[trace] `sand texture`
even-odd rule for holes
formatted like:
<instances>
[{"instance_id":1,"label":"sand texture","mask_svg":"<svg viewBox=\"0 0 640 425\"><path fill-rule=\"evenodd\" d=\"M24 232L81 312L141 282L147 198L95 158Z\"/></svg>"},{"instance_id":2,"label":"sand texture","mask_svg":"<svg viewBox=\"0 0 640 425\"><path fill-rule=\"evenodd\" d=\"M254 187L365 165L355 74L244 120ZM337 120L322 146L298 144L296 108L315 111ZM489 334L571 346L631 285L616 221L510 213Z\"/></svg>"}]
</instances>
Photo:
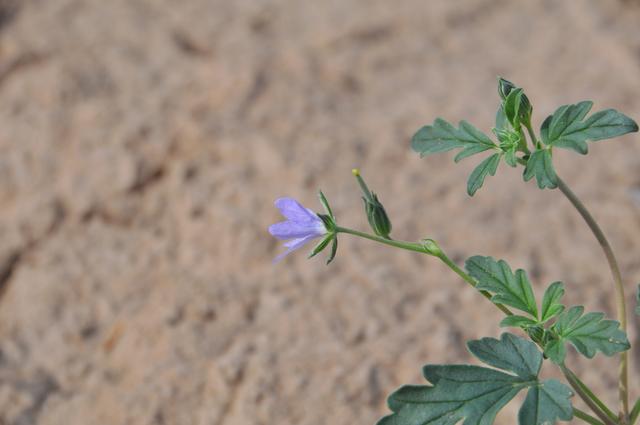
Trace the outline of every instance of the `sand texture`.
<instances>
[{"instance_id":1,"label":"sand texture","mask_svg":"<svg viewBox=\"0 0 640 425\"><path fill-rule=\"evenodd\" d=\"M265 230L281 218L272 201L289 195L318 211L317 189L326 192L341 225L366 230L359 190L349 170L357 166L385 204L398 239L436 238L459 264L472 254L492 255L529 271L538 294L553 280L567 283L567 302L614 314L611 278L595 239L561 193L522 182L521 171L502 165L473 199L466 196L466 179L477 159L454 164L452 153L421 159L408 148L411 135L439 115L455 123L464 118L489 133L498 103L496 75L503 75L525 88L533 104L535 127L559 105L592 98L596 109L615 108L640 119L640 6L635 1L375 0L178 0L0 0L0 425L371 425L387 411L385 396L403 383L422 383L422 364L473 361L464 344L468 339L499 335L500 312L434 259L342 236L337 258L330 267L299 252L274 266L271 261L283 248ZM599 219L618 255L632 305L634 284L640 281L640 135L593 143L587 157L563 150L555 155L556 169ZM571 354L571 365L615 406L615 360L599 355L590 363ZM640 396L637 350L632 365L633 396ZM514 424L515 403L498 417L498 424ZM636 340L638 320L631 320L630 339Z\"/></svg>"}]
</instances>

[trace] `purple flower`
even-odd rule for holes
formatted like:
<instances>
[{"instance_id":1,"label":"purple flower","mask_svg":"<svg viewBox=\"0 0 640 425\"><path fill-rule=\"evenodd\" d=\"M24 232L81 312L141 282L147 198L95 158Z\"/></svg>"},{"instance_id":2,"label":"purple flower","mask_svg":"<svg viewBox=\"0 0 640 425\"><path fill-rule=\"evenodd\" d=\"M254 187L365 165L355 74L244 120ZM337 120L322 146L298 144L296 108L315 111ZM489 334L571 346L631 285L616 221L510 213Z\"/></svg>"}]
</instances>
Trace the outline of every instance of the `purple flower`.
<instances>
[{"instance_id":1,"label":"purple flower","mask_svg":"<svg viewBox=\"0 0 640 425\"><path fill-rule=\"evenodd\" d=\"M324 223L316 213L311 210L306 208L292 198L280 198L275 201L275 205L287 220L269 226L269 233L275 237L282 240L289 240L283 245L289 249L276 257L275 262L279 261L291 252L300 248L308 242L327 234L327 229Z\"/></svg>"}]
</instances>

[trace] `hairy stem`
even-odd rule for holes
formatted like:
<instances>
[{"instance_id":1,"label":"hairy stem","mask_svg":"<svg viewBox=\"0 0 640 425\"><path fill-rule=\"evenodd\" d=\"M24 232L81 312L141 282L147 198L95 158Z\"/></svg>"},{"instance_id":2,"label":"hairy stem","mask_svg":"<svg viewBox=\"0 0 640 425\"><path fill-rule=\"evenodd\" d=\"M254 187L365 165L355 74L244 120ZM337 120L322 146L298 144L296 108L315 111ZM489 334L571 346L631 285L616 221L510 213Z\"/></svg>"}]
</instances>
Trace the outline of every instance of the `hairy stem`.
<instances>
[{"instance_id":1,"label":"hairy stem","mask_svg":"<svg viewBox=\"0 0 640 425\"><path fill-rule=\"evenodd\" d=\"M558 187L561 191L581 215L596 238L605 254L613 277L614 283L616 302L617 318L620 324L620 329L626 333L627 327L625 296L621 275L617 260L609 243L606 237L596 221L584 205L563 180L558 177ZM629 415L628 386L628 356L627 351L620 353L620 363L618 377L619 386L620 414L623 423L627 423Z\"/></svg>"}]
</instances>

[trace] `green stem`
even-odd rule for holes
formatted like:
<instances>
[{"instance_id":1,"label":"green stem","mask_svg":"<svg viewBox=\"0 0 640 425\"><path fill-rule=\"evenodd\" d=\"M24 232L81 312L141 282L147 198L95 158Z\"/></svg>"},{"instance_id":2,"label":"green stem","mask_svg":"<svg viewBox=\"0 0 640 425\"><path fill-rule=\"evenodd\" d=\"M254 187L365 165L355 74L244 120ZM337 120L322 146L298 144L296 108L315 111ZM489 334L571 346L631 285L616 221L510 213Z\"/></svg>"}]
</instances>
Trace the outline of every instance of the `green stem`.
<instances>
[{"instance_id":1,"label":"green stem","mask_svg":"<svg viewBox=\"0 0 640 425\"><path fill-rule=\"evenodd\" d=\"M476 287L477 285L476 281L459 267L442 251L436 256L449 267L453 271L473 287L477 289ZM488 291L478 290L484 297L488 299L499 309L508 316L514 315L508 308L501 304L496 303L492 301L492 296Z\"/></svg>"},{"instance_id":2,"label":"green stem","mask_svg":"<svg viewBox=\"0 0 640 425\"><path fill-rule=\"evenodd\" d=\"M409 242L383 238L378 236L347 228L339 227L334 230L338 233L344 233L353 235L391 246L420 253L431 255L437 257L466 282L477 290L477 282L448 257L435 241L428 239L420 243ZM598 417L600 417L605 425L618 425L618 421L615 417L611 418L606 414L611 412L597 396L567 367L563 363L560 367L564 374L567 380L575 391ZM498 308L508 316L514 315L508 308L501 304L493 302L491 294L485 291L478 290L482 295L493 303Z\"/></svg>"},{"instance_id":3,"label":"green stem","mask_svg":"<svg viewBox=\"0 0 640 425\"><path fill-rule=\"evenodd\" d=\"M338 233L345 233L360 237L381 243L395 247L403 249L422 253L432 255L427 249L424 244L389 239L347 228L337 226L335 230Z\"/></svg>"},{"instance_id":4,"label":"green stem","mask_svg":"<svg viewBox=\"0 0 640 425\"><path fill-rule=\"evenodd\" d=\"M604 425L603 423L596 418L590 415L585 412L578 409L574 407L573 412L574 416L592 425Z\"/></svg>"},{"instance_id":5,"label":"green stem","mask_svg":"<svg viewBox=\"0 0 640 425\"><path fill-rule=\"evenodd\" d=\"M535 149L536 149L540 146L537 145L539 144L536 137L530 122L526 122L528 123L525 123L525 126L529 135L534 148Z\"/></svg>"},{"instance_id":6,"label":"green stem","mask_svg":"<svg viewBox=\"0 0 640 425\"><path fill-rule=\"evenodd\" d=\"M630 415L630 419L629 423L630 425L634 425L640 415L640 397L636 402L632 410Z\"/></svg>"},{"instance_id":7,"label":"green stem","mask_svg":"<svg viewBox=\"0 0 640 425\"><path fill-rule=\"evenodd\" d=\"M577 375L565 365L561 365L560 367L563 373L569 382L574 386L578 387L580 391L584 393L587 397L595 403L601 412L605 415L612 421L617 424L618 418L590 389L583 381L581 381Z\"/></svg>"},{"instance_id":8,"label":"green stem","mask_svg":"<svg viewBox=\"0 0 640 425\"><path fill-rule=\"evenodd\" d=\"M596 221L585 206L560 177L557 177L558 187L561 191L581 215L596 238L605 254L613 277L616 300L617 318L620 324L620 329L626 333L627 327L625 296L619 265L611 247L606 237ZM620 363L618 376L619 386L620 414L624 424L629 417L628 382L628 356L627 351L620 353Z\"/></svg>"},{"instance_id":9,"label":"green stem","mask_svg":"<svg viewBox=\"0 0 640 425\"><path fill-rule=\"evenodd\" d=\"M416 243L383 238L378 236L343 227L337 227L336 232L341 233L345 233L365 238L374 241L399 248L435 256L442 261L465 281L475 288L477 284L474 279L457 266L440 248L435 241L425 239L424 243ZM509 316L514 314L507 308L501 304L494 303L494 305L507 315ZM486 298L491 301L492 296L488 291L478 291Z\"/></svg>"}]
</instances>

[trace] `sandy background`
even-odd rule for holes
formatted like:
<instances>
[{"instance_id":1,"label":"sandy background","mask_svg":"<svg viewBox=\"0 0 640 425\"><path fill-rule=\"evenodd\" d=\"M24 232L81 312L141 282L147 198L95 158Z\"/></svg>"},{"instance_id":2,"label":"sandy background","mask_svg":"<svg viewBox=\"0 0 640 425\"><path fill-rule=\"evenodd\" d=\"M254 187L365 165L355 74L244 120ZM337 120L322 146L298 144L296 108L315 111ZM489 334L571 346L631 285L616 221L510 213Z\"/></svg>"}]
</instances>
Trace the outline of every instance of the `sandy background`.
<instances>
[{"instance_id":1,"label":"sandy background","mask_svg":"<svg viewBox=\"0 0 640 425\"><path fill-rule=\"evenodd\" d=\"M419 383L422 364L468 361L464 340L499 334L500 313L434 260L343 236L336 262L329 267L300 253L275 266L270 261L281 249L265 228L281 218L271 202L286 194L317 210L316 189L324 189L342 225L366 229L358 189L349 171L357 165L385 203L394 223L394 237L405 239L434 238L458 261L475 254L493 255L530 271L539 294L548 283L562 279L568 287L568 302L611 312L611 284L604 257L579 217L557 191L541 191L504 165L471 200L465 193L465 181L476 160L454 165L450 154L421 160L407 146L413 132L436 117L466 119L488 132L498 103L494 79L500 74L525 87L534 107L536 127L558 105L591 98L598 108L613 107L640 119L640 6L618 1L434 1L156 0L1 0L0 11L0 423L9 425L318 424L371 424L386 411L384 397L401 383ZM632 302L634 283L640 281L640 135L593 144L587 158L563 151L557 155L557 170L599 218L618 254ZM578 359L571 362L598 390L613 389L615 361L598 356L595 366ZM513 423L514 405L499 418L501 424ZM640 395L636 366L634 396Z\"/></svg>"}]
</instances>

